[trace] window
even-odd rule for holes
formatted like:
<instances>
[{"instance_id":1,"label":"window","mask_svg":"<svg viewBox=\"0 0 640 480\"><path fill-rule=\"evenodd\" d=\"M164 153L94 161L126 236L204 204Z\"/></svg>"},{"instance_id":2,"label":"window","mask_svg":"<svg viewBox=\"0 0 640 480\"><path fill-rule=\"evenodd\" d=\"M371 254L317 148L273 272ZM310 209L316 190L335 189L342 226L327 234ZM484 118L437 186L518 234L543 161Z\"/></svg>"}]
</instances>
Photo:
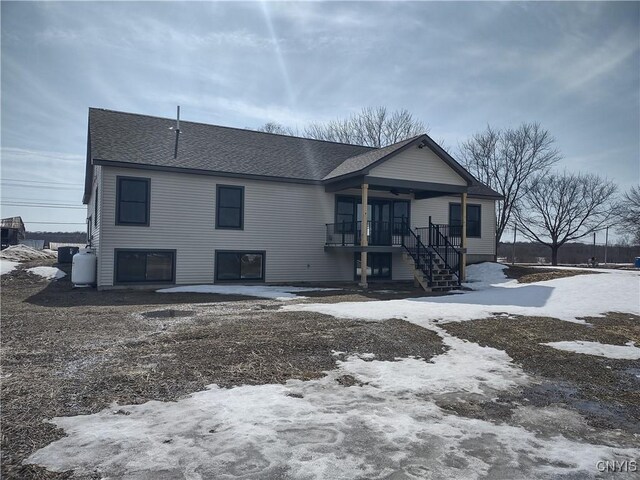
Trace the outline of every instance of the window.
<instances>
[{"instance_id":1,"label":"window","mask_svg":"<svg viewBox=\"0 0 640 480\"><path fill-rule=\"evenodd\" d=\"M150 179L146 178L132 177L117 177L117 201L116 224L121 225L136 225L149 226L150 185Z\"/></svg>"},{"instance_id":2,"label":"window","mask_svg":"<svg viewBox=\"0 0 640 480\"><path fill-rule=\"evenodd\" d=\"M379 278L391 278L391 253L370 253L367 254L367 277L372 279ZM355 253L355 278L358 279L361 275L361 253Z\"/></svg>"},{"instance_id":3,"label":"window","mask_svg":"<svg viewBox=\"0 0 640 480\"><path fill-rule=\"evenodd\" d=\"M94 222L94 226L97 226L98 210L98 187L96 187L95 195L94 200L94 216L93 220Z\"/></svg>"},{"instance_id":4,"label":"window","mask_svg":"<svg viewBox=\"0 0 640 480\"><path fill-rule=\"evenodd\" d=\"M116 250L115 255L115 276L116 283L173 283L175 280L175 250L156 250L152 251L130 250Z\"/></svg>"},{"instance_id":5,"label":"window","mask_svg":"<svg viewBox=\"0 0 640 480\"><path fill-rule=\"evenodd\" d=\"M356 199L349 197L338 197L336 201L336 232L341 233L352 233L354 230L355 221Z\"/></svg>"},{"instance_id":6,"label":"window","mask_svg":"<svg viewBox=\"0 0 640 480\"><path fill-rule=\"evenodd\" d=\"M481 237L481 206L479 205L467 204L467 237ZM459 227L457 228L451 228L451 236L461 236L461 227L462 223L461 212L461 205L457 204L451 203L449 209L449 223L450 227Z\"/></svg>"},{"instance_id":7,"label":"window","mask_svg":"<svg viewBox=\"0 0 640 480\"><path fill-rule=\"evenodd\" d=\"M242 252L216 251L216 281L264 281L264 252Z\"/></svg>"},{"instance_id":8,"label":"window","mask_svg":"<svg viewBox=\"0 0 640 480\"><path fill-rule=\"evenodd\" d=\"M216 197L216 228L221 229L243 229L243 221L244 187L218 185Z\"/></svg>"},{"instance_id":9,"label":"window","mask_svg":"<svg viewBox=\"0 0 640 480\"><path fill-rule=\"evenodd\" d=\"M393 233L395 234L408 233L410 226L409 205L409 201L393 201Z\"/></svg>"}]
</instances>

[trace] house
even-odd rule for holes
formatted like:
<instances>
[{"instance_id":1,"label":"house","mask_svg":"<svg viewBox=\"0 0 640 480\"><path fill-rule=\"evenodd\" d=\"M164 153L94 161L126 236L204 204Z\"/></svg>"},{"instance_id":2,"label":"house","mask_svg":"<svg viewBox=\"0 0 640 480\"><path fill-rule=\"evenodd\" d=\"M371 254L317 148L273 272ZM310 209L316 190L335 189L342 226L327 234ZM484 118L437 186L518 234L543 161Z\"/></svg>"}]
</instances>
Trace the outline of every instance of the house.
<instances>
[{"instance_id":1,"label":"house","mask_svg":"<svg viewBox=\"0 0 640 480\"><path fill-rule=\"evenodd\" d=\"M476 180L425 133L380 149L135 114L90 108L83 204L87 205L90 244L97 254L97 288L144 285L268 282L266 283L358 281L363 285L379 279L417 281L426 289L443 290L455 287L464 276L465 264L495 259L495 202L501 196Z\"/></svg>"},{"instance_id":2,"label":"house","mask_svg":"<svg viewBox=\"0 0 640 480\"><path fill-rule=\"evenodd\" d=\"M19 244L21 240L24 240L26 233L26 229L21 217L13 217L5 218L0 221L1 233L1 249L4 249L11 245L15 245Z\"/></svg>"}]
</instances>

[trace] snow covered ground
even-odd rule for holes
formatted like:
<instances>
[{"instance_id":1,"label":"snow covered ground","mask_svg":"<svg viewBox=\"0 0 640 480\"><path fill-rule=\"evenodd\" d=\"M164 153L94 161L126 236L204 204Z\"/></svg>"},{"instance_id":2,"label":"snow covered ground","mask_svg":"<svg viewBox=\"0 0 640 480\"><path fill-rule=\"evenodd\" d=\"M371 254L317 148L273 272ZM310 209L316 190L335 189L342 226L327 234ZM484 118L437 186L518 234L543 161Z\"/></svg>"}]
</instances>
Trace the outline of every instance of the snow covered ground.
<instances>
[{"instance_id":1,"label":"snow covered ground","mask_svg":"<svg viewBox=\"0 0 640 480\"><path fill-rule=\"evenodd\" d=\"M453 479L499 478L512 480L534 478L597 478L596 462L636 459L640 453L640 440L606 429L595 437L591 426L576 412L565 408L518 406L508 420L494 421L457 415L438 406L440 400L495 402L498 397L533 381L505 352L456 338L439 327L434 320L453 321L485 317L494 312L548 316L571 321L582 315L596 316L611 310L638 314L640 277L634 271L579 276L523 285L505 279L500 266L493 264L470 269L470 283L482 289L453 296L415 299L327 304L297 304L281 307L288 310L316 311L342 317L375 320L401 317L438 333L447 349L427 362L418 358L401 358L394 362L380 361L366 352L347 357L339 356L338 367L322 379L222 389L215 385L175 402L158 402L113 407L92 415L55 418L51 421L68 435L33 453L26 461L57 471L74 469L76 473L98 475L104 478L244 478L345 479L360 478ZM346 387L337 380L346 374L355 378L355 385ZM293 291L279 287L285 294Z\"/></svg>"},{"instance_id":2,"label":"snow covered ground","mask_svg":"<svg viewBox=\"0 0 640 480\"><path fill-rule=\"evenodd\" d=\"M9 273L13 271L19 264L19 262L9 260L5 259L0 259L0 275L8 274Z\"/></svg>"},{"instance_id":3,"label":"snow covered ground","mask_svg":"<svg viewBox=\"0 0 640 480\"><path fill-rule=\"evenodd\" d=\"M551 317L569 321L581 322L580 317L597 316L610 311L635 314L640 314L640 271L610 270L598 275L582 275L527 284L521 284L506 278L502 272L504 265L488 263L469 268L467 285L478 290L449 296L416 298L386 301L309 304L285 305L284 310L313 311L343 318L378 320L402 318L424 327L436 320L445 322L481 319L496 313Z\"/></svg>"},{"instance_id":4,"label":"snow covered ground","mask_svg":"<svg viewBox=\"0 0 640 480\"><path fill-rule=\"evenodd\" d=\"M187 286L175 287L157 290L160 293L207 293L233 295L240 295L281 300L288 300L298 298L305 298L296 294L302 292L315 291L336 290L329 288L295 287L291 286L277 286L255 285L251 286L243 285L195 285Z\"/></svg>"},{"instance_id":5,"label":"snow covered ground","mask_svg":"<svg viewBox=\"0 0 640 480\"><path fill-rule=\"evenodd\" d=\"M440 409L434 401L440 396L485 395L489 397L527 381L526 375L501 351L460 340L441 332L449 350L429 363L411 357L394 362L369 361L353 356L339 362L339 367L320 380L305 381L292 380L283 385L244 386L225 390L214 385L177 402L150 402L140 405L114 406L97 414L52 419L68 435L33 454L28 460L56 471L72 469L81 474L97 473L106 478L251 478L338 479L371 478L446 479L505 478L556 478L562 474L586 479L595 474L596 460L634 458L638 450L620 445L615 437L604 439L602 444L579 442L562 435L541 433L545 425L561 419L578 430L589 428L576 413L558 408L540 409L518 407L513 425L457 416ZM344 387L335 380L345 374L354 376L363 385Z\"/></svg>"},{"instance_id":6,"label":"snow covered ground","mask_svg":"<svg viewBox=\"0 0 640 480\"><path fill-rule=\"evenodd\" d=\"M12 245L8 247L0 252L0 258L15 261L27 261L39 259L49 259L56 258L56 254L51 252L50 250L38 250L25 245L20 244L18 245Z\"/></svg>"},{"instance_id":7,"label":"snow covered ground","mask_svg":"<svg viewBox=\"0 0 640 480\"><path fill-rule=\"evenodd\" d=\"M59 269L55 267L45 266L40 266L27 269L27 272L37 275L45 279L50 280L56 280L65 277L66 273Z\"/></svg>"},{"instance_id":8,"label":"snow covered ground","mask_svg":"<svg viewBox=\"0 0 640 480\"><path fill-rule=\"evenodd\" d=\"M557 342L551 342L542 344L561 350L584 354L599 356L616 359L636 360L640 359L640 349L630 342L623 346L617 345L603 344L598 342L580 341L561 341Z\"/></svg>"}]
</instances>

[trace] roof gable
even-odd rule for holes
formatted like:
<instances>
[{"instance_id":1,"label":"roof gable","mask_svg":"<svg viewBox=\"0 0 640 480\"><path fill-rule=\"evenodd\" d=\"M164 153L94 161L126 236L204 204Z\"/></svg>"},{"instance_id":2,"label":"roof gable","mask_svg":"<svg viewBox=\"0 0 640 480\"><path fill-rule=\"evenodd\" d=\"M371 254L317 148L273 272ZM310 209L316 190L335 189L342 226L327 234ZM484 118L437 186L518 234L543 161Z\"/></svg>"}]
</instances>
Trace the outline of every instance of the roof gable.
<instances>
[{"instance_id":1,"label":"roof gable","mask_svg":"<svg viewBox=\"0 0 640 480\"><path fill-rule=\"evenodd\" d=\"M346 160L323 179L330 182L350 175L362 173L367 173L377 166L391 159L406 150L414 146L429 148L433 153L469 185L478 181L442 148L426 134L422 134L415 137L410 138L391 145L355 156Z\"/></svg>"}]
</instances>

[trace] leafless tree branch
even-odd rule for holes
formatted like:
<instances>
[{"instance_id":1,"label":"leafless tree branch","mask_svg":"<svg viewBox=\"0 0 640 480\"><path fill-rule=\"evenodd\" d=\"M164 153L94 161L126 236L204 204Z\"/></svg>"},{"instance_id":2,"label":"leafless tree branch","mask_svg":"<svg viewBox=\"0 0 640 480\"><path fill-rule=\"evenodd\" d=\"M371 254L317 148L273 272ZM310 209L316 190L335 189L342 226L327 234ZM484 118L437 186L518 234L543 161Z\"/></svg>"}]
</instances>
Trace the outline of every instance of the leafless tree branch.
<instances>
[{"instance_id":1,"label":"leafless tree branch","mask_svg":"<svg viewBox=\"0 0 640 480\"><path fill-rule=\"evenodd\" d=\"M619 223L619 228L620 232L629 236L632 243L636 245L640 245L640 186L634 186L622 195L622 199L618 206L618 212L617 219Z\"/></svg>"},{"instance_id":2,"label":"leafless tree branch","mask_svg":"<svg viewBox=\"0 0 640 480\"><path fill-rule=\"evenodd\" d=\"M565 172L560 174L535 174L524 188L522 197L513 210L518 229L528 238L548 246L552 252L552 264L557 266L557 253L559 248L567 242L581 238L608 225L616 213L615 194L617 187L613 182L593 174L573 174Z\"/></svg>"},{"instance_id":3,"label":"leafless tree branch","mask_svg":"<svg viewBox=\"0 0 640 480\"><path fill-rule=\"evenodd\" d=\"M459 156L463 164L477 179L502 195L504 199L496 203L496 247L504 231L507 226L527 184L534 174L547 172L561 157L560 152L555 147L555 140L548 131L544 129L537 123L523 123L519 127L497 130L488 125L485 131L476 134L459 146Z\"/></svg>"}]
</instances>

